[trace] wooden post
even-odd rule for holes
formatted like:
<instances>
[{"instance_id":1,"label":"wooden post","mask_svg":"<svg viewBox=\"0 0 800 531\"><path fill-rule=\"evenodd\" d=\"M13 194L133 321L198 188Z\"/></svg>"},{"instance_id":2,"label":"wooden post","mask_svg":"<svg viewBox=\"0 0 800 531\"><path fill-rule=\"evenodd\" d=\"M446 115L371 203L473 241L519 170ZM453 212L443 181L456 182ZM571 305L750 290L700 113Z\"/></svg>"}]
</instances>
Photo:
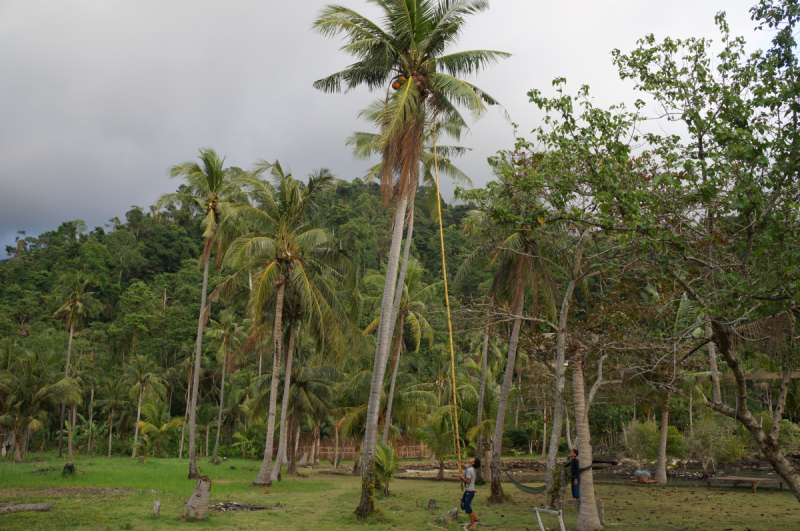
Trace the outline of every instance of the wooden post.
<instances>
[{"instance_id":1,"label":"wooden post","mask_svg":"<svg viewBox=\"0 0 800 531\"><path fill-rule=\"evenodd\" d=\"M152 515L154 518L159 516L160 514L161 501L159 500L155 500L154 503Z\"/></svg>"}]
</instances>

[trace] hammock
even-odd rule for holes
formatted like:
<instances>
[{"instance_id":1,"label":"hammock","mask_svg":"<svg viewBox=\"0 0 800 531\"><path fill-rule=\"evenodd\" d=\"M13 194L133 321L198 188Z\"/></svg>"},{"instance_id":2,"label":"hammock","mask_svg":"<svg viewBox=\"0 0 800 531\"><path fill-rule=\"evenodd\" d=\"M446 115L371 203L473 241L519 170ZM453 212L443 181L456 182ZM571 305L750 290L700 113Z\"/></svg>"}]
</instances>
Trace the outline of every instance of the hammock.
<instances>
[{"instance_id":1,"label":"hammock","mask_svg":"<svg viewBox=\"0 0 800 531\"><path fill-rule=\"evenodd\" d=\"M507 469L502 469L503 472L505 472L510 481L514 484L514 486L523 492L533 495L541 494L546 490L546 486L536 487L529 487L520 483L513 478L509 473Z\"/></svg>"}]
</instances>

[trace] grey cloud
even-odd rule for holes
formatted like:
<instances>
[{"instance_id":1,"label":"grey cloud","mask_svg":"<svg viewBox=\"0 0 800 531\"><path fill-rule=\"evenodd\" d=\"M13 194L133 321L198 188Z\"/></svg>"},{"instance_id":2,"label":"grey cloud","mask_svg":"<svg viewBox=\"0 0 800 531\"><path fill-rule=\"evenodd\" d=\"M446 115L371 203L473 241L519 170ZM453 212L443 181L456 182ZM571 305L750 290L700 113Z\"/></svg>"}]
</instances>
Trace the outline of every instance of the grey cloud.
<instances>
[{"instance_id":1,"label":"grey cloud","mask_svg":"<svg viewBox=\"0 0 800 531\"><path fill-rule=\"evenodd\" d=\"M338 43L309 32L311 21L324 2L319 0L271 1L52 1L7 0L0 5L0 177L0 244L10 244L19 228L33 235L71 219L84 219L90 227L122 214L133 204L145 206L178 185L166 178L166 167L193 158L198 148L207 145L226 155L229 164L248 167L258 158L279 158L301 176L322 165L346 179L361 175L369 164L353 160L343 141L349 134L364 127L356 115L375 96L362 90L343 95L321 94L310 83L347 65L349 59L337 51ZM553 77L566 76L574 88L583 83L591 85L600 105L633 100L631 85L619 81L609 56L612 48L630 49L647 32L661 36L716 36L712 17L724 4L702 0L665 2L635 0L567 1L495 0L489 12L474 18L460 44L461 49L488 48L511 52L515 56L475 80L503 103L523 135L535 127L540 116L527 102L526 92L533 86L547 90ZM479 185L490 179L486 157L513 144L512 126L491 111L461 143L474 149L458 163ZM754 38L747 10L754 0L725 1L733 33ZM376 16L375 7L358 0L342 1L369 16ZM769 35L756 34L763 42Z\"/></svg>"}]
</instances>

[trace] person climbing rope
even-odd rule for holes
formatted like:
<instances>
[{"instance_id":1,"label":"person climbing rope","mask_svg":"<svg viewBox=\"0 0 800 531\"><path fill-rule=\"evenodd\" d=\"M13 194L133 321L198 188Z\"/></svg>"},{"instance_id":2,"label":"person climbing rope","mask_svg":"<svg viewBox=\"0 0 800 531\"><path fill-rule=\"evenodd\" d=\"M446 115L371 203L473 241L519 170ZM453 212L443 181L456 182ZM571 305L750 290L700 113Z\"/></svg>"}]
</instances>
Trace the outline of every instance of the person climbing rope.
<instances>
[{"instance_id":1,"label":"person climbing rope","mask_svg":"<svg viewBox=\"0 0 800 531\"><path fill-rule=\"evenodd\" d=\"M470 520L470 529L476 529L476 523L479 519L472 509L472 504L475 494L475 485L476 475L475 468L480 468L482 462L477 458L470 458L467 463L468 468L466 470L465 475L459 477L465 484L464 491L461 502L461 506L468 516Z\"/></svg>"}]
</instances>

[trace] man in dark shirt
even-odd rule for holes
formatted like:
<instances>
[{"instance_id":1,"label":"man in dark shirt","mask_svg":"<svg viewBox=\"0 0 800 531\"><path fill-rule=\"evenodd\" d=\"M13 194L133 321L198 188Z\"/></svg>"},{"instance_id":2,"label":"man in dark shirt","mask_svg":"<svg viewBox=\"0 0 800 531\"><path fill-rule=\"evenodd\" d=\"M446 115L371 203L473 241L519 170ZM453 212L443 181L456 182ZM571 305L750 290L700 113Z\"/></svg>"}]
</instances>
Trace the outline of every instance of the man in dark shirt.
<instances>
[{"instance_id":1,"label":"man in dark shirt","mask_svg":"<svg viewBox=\"0 0 800 531\"><path fill-rule=\"evenodd\" d=\"M578 455L578 449L570 449L570 459L569 463L571 480L571 490L573 498L577 499L580 504L580 473Z\"/></svg>"}]
</instances>

